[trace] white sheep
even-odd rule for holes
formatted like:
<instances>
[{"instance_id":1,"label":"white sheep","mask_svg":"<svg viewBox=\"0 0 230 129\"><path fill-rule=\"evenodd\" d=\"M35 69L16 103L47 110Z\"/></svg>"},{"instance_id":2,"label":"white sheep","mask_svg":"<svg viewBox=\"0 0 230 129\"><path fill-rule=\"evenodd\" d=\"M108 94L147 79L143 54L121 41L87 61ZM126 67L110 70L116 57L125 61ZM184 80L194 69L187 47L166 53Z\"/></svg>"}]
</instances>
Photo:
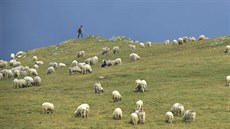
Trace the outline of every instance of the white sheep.
<instances>
[{"instance_id":1,"label":"white sheep","mask_svg":"<svg viewBox=\"0 0 230 129\"><path fill-rule=\"evenodd\" d=\"M178 38L178 44L181 45L183 44L183 38Z\"/></svg>"},{"instance_id":2,"label":"white sheep","mask_svg":"<svg viewBox=\"0 0 230 129\"><path fill-rule=\"evenodd\" d=\"M28 71L29 75L38 76L38 73L36 69L30 68Z\"/></svg>"},{"instance_id":3,"label":"white sheep","mask_svg":"<svg viewBox=\"0 0 230 129\"><path fill-rule=\"evenodd\" d=\"M44 114L50 114L51 113L52 114L54 110L54 105L52 103L48 102L44 102L42 105L42 109Z\"/></svg>"},{"instance_id":4,"label":"white sheep","mask_svg":"<svg viewBox=\"0 0 230 129\"><path fill-rule=\"evenodd\" d=\"M186 36L183 37L183 42L186 43L189 41L189 38Z\"/></svg>"},{"instance_id":5,"label":"white sheep","mask_svg":"<svg viewBox=\"0 0 230 129\"><path fill-rule=\"evenodd\" d=\"M166 119L165 117L166 121L165 119L166 122L171 124L173 122L174 116L172 112L171 111L167 111L169 112L166 112Z\"/></svg>"},{"instance_id":6,"label":"white sheep","mask_svg":"<svg viewBox=\"0 0 230 129\"><path fill-rule=\"evenodd\" d=\"M178 44L177 40L175 38L172 42L173 46L174 45Z\"/></svg>"},{"instance_id":7,"label":"white sheep","mask_svg":"<svg viewBox=\"0 0 230 129\"><path fill-rule=\"evenodd\" d=\"M18 79L18 81L17 81L14 80L13 84L14 82L14 87L17 88L22 88L27 87L27 83L25 79Z\"/></svg>"},{"instance_id":8,"label":"white sheep","mask_svg":"<svg viewBox=\"0 0 230 129\"><path fill-rule=\"evenodd\" d=\"M116 102L122 100L122 96L120 95L119 91L116 90L112 92L112 97L114 102Z\"/></svg>"},{"instance_id":9,"label":"white sheep","mask_svg":"<svg viewBox=\"0 0 230 129\"><path fill-rule=\"evenodd\" d=\"M79 63L75 60L73 61L72 62L71 66L74 67L72 66L77 66L78 64Z\"/></svg>"},{"instance_id":10,"label":"white sheep","mask_svg":"<svg viewBox=\"0 0 230 129\"><path fill-rule=\"evenodd\" d=\"M80 58L85 56L85 51L81 51L77 52L77 57Z\"/></svg>"},{"instance_id":11,"label":"white sheep","mask_svg":"<svg viewBox=\"0 0 230 129\"><path fill-rule=\"evenodd\" d=\"M47 70L47 74L50 74L55 73L54 67L49 67Z\"/></svg>"},{"instance_id":12,"label":"white sheep","mask_svg":"<svg viewBox=\"0 0 230 129\"><path fill-rule=\"evenodd\" d=\"M13 53L11 53L10 56L11 59L15 59L15 54Z\"/></svg>"},{"instance_id":13,"label":"white sheep","mask_svg":"<svg viewBox=\"0 0 230 129\"><path fill-rule=\"evenodd\" d=\"M4 79L3 78L3 74L1 72L0 74L0 80Z\"/></svg>"},{"instance_id":14,"label":"white sheep","mask_svg":"<svg viewBox=\"0 0 230 129\"><path fill-rule=\"evenodd\" d=\"M14 63L17 62L15 59L12 59L8 62L10 66L13 66Z\"/></svg>"},{"instance_id":15,"label":"white sheep","mask_svg":"<svg viewBox=\"0 0 230 129\"><path fill-rule=\"evenodd\" d=\"M26 53L22 51L20 51L16 53L16 57L19 58L23 57Z\"/></svg>"},{"instance_id":16,"label":"white sheep","mask_svg":"<svg viewBox=\"0 0 230 129\"><path fill-rule=\"evenodd\" d=\"M223 52L227 53L230 53L230 45L228 45L225 47L225 51Z\"/></svg>"},{"instance_id":17,"label":"white sheep","mask_svg":"<svg viewBox=\"0 0 230 129\"><path fill-rule=\"evenodd\" d=\"M189 37L189 41L193 41L192 42L196 41L196 38L194 37Z\"/></svg>"},{"instance_id":18,"label":"white sheep","mask_svg":"<svg viewBox=\"0 0 230 129\"><path fill-rule=\"evenodd\" d=\"M147 88L147 82L144 80L137 79L135 82L136 84L136 88L134 88L138 91L140 91L144 92Z\"/></svg>"},{"instance_id":19,"label":"white sheep","mask_svg":"<svg viewBox=\"0 0 230 129\"><path fill-rule=\"evenodd\" d=\"M140 60L140 56L139 55L135 53L131 53L130 56L131 61L133 61Z\"/></svg>"},{"instance_id":20,"label":"white sheep","mask_svg":"<svg viewBox=\"0 0 230 129\"><path fill-rule=\"evenodd\" d=\"M102 50L102 55L109 53L110 49L109 47L103 47Z\"/></svg>"},{"instance_id":21,"label":"white sheep","mask_svg":"<svg viewBox=\"0 0 230 129\"><path fill-rule=\"evenodd\" d=\"M62 63L60 63L57 65L61 68L62 67L66 67L66 64Z\"/></svg>"},{"instance_id":22,"label":"white sheep","mask_svg":"<svg viewBox=\"0 0 230 129\"><path fill-rule=\"evenodd\" d=\"M34 77L34 85L36 86L40 86L41 84L41 78L39 76L35 76L37 77Z\"/></svg>"},{"instance_id":23,"label":"white sheep","mask_svg":"<svg viewBox=\"0 0 230 129\"><path fill-rule=\"evenodd\" d=\"M33 65L34 69L38 70L39 69L39 65L35 64L34 63L34 67Z\"/></svg>"},{"instance_id":24,"label":"white sheep","mask_svg":"<svg viewBox=\"0 0 230 129\"><path fill-rule=\"evenodd\" d=\"M143 48L145 47L144 43L139 43L140 47Z\"/></svg>"},{"instance_id":25,"label":"white sheep","mask_svg":"<svg viewBox=\"0 0 230 129\"><path fill-rule=\"evenodd\" d=\"M119 46L115 46L115 48L114 46L112 50L114 54L119 53L119 48L120 50Z\"/></svg>"},{"instance_id":26,"label":"white sheep","mask_svg":"<svg viewBox=\"0 0 230 129\"><path fill-rule=\"evenodd\" d=\"M117 120L122 118L122 112L121 108L116 108L113 113L113 119L116 119Z\"/></svg>"},{"instance_id":27,"label":"white sheep","mask_svg":"<svg viewBox=\"0 0 230 129\"><path fill-rule=\"evenodd\" d=\"M169 40L165 40L164 43L164 45L169 45L170 41Z\"/></svg>"},{"instance_id":28,"label":"white sheep","mask_svg":"<svg viewBox=\"0 0 230 129\"><path fill-rule=\"evenodd\" d=\"M27 85L25 86L29 87L33 85L34 85L34 79L32 77L28 76L24 77L25 82L26 80Z\"/></svg>"},{"instance_id":29,"label":"white sheep","mask_svg":"<svg viewBox=\"0 0 230 129\"><path fill-rule=\"evenodd\" d=\"M38 60L37 56L33 56L32 59L33 62L36 62Z\"/></svg>"},{"instance_id":30,"label":"white sheep","mask_svg":"<svg viewBox=\"0 0 230 129\"><path fill-rule=\"evenodd\" d=\"M132 44L130 44L129 47L130 50L132 51L136 50L136 46Z\"/></svg>"},{"instance_id":31,"label":"white sheep","mask_svg":"<svg viewBox=\"0 0 230 129\"><path fill-rule=\"evenodd\" d=\"M141 110L139 109L143 108L143 101L142 100L138 100L136 103L136 110Z\"/></svg>"},{"instance_id":32,"label":"white sheep","mask_svg":"<svg viewBox=\"0 0 230 129\"><path fill-rule=\"evenodd\" d=\"M195 112L191 110L186 110L184 116L183 117L183 121L186 122L194 122L196 118L196 112Z\"/></svg>"},{"instance_id":33,"label":"white sheep","mask_svg":"<svg viewBox=\"0 0 230 129\"><path fill-rule=\"evenodd\" d=\"M122 63L122 62L121 58L118 58L114 60L114 65L121 65Z\"/></svg>"},{"instance_id":34,"label":"white sheep","mask_svg":"<svg viewBox=\"0 0 230 129\"><path fill-rule=\"evenodd\" d=\"M88 64L84 64L86 65L83 65L82 69L81 69L83 74L92 73L92 69L90 65Z\"/></svg>"},{"instance_id":35,"label":"white sheep","mask_svg":"<svg viewBox=\"0 0 230 129\"><path fill-rule=\"evenodd\" d=\"M148 42L146 42L147 47L151 47L151 43L152 44L149 40Z\"/></svg>"},{"instance_id":36,"label":"white sheep","mask_svg":"<svg viewBox=\"0 0 230 129\"><path fill-rule=\"evenodd\" d=\"M145 123L146 114L144 110L143 109L142 107L140 110L136 110L135 112L138 116L139 121L137 122L143 124Z\"/></svg>"},{"instance_id":37,"label":"white sheep","mask_svg":"<svg viewBox=\"0 0 230 129\"><path fill-rule=\"evenodd\" d=\"M19 88L19 79L15 78L13 81L13 88Z\"/></svg>"},{"instance_id":38,"label":"white sheep","mask_svg":"<svg viewBox=\"0 0 230 129\"><path fill-rule=\"evenodd\" d=\"M138 124L138 120L139 121L137 113L131 113L130 118L130 123L134 125Z\"/></svg>"},{"instance_id":39,"label":"white sheep","mask_svg":"<svg viewBox=\"0 0 230 129\"><path fill-rule=\"evenodd\" d=\"M17 69L13 71L13 74L14 78L19 78L20 76L20 71Z\"/></svg>"},{"instance_id":40,"label":"white sheep","mask_svg":"<svg viewBox=\"0 0 230 129\"><path fill-rule=\"evenodd\" d=\"M226 76L226 86L230 86L230 76Z\"/></svg>"},{"instance_id":41,"label":"white sheep","mask_svg":"<svg viewBox=\"0 0 230 129\"><path fill-rule=\"evenodd\" d=\"M206 39L205 35L200 35L199 38L199 40L205 40Z\"/></svg>"},{"instance_id":42,"label":"white sheep","mask_svg":"<svg viewBox=\"0 0 230 129\"><path fill-rule=\"evenodd\" d=\"M97 83L93 83L95 84L93 85L95 93L103 93L104 91L103 87L102 87L100 82L95 82Z\"/></svg>"},{"instance_id":43,"label":"white sheep","mask_svg":"<svg viewBox=\"0 0 230 129\"><path fill-rule=\"evenodd\" d=\"M182 116L184 113L184 106L183 105L179 103L176 103L172 106L171 111L175 117L177 114L178 116Z\"/></svg>"},{"instance_id":44,"label":"white sheep","mask_svg":"<svg viewBox=\"0 0 230 129\"><path fill-rule=\"evenodd\" d=\"M7 66L7 61L0 60L0 68L6 68Z\"/></svg>"},{"instance_id":45,"label":"white sheep","mask_svg":"<svg viewBox=\"0 0 230 129\"><path fill-rule=\"evenodd\" d=\"M76 117L80 117L85 118L83 117L88 117L90 109L89 105L85 103L83 104L82 104L79 106L78 107L76 111L74 113L75 118Z\"/></svg>"},{"instance_id":46,"label":"white sheep","mask_svg":"<svg viewBox=\"0 0 230 129\"><path fill-rule=\"evenodd\" d=\"M45 63L42 61L35 61L35 64L39 65L43 65Z\"/></svg>"},{"instance_id":47,"label":"white sheep","mask_svg":"<svg viewBox=\"0 0 230 129\"><path fill-rule=\"evenodd\" d=\"M21 62L17 61L13 63L13 67L17 67L21 65Z\"/></svg>"},{"instance_id":48,"label":"white sheep","mask_svg":"<svg viewBox=\"0 0 230 129\"><path fill-rule=\"evenodd\" d=\"M49 65L49 67L52 67L56 69L58 68L58 63L56 62L50 62Z\"/></svg>"}]
</instances>

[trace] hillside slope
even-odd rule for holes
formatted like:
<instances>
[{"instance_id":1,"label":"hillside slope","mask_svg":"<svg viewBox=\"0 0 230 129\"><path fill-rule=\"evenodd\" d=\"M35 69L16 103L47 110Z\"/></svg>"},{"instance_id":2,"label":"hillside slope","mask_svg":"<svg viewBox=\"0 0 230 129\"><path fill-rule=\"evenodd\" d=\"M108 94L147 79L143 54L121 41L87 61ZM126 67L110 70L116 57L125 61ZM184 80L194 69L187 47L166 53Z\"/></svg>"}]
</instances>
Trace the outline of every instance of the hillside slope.
<instances>
[{"instance_id":1,"label":"hillside slope","mask_svg":"<svg viewBox=\"0 0 230 129\"><path fill-rule=\"evenodd\" d=\"M110 42L106 39L97 37L89 37L81 39L73 39L50 47L37 49L26 52L26 57L19 59L23 66L33 67L32 57L37 56L40 60L44 61L44 65L41 65L38 71L39 75L42 79L42 84L38 87L34 87L14 89L12 85L13 78L0 80L0 122L1 128L37 128L35 129L52 128L77 128L81 129L85 128L100 129L116 128L120 129L127 128L165 129L170 128L183 129L187 128L194 129L200 128L205 129L215 128L227 129L230 125L230 100L229 87L225 86L226 82L225 77L230 74L230 55L224 53L225 46L230 44L230 37L225 36L201 41L192 42L182 45L164 45L161 43L155 43L150 47L140 48L136 43L136 52L142 59L135 62L130 61L129 55L132 53L129 49L129 43L123 40ZM193 123L183 123L181 117L175 117L172 125L165 123L165 113L170 110L171 106L177 102L182 103L187 111L188 108L197 112L197 120ZM78 73L74 75L69 75L68 68L74 59L81 63L86 59L95 55L99 57L99 63L92 67L93 73L82 75ZM133 126L129 122L130 115L134 110L136 101L140 99L143 100L146 114L146 123ZM75 118L73 114L77 107L83 103L88 103L90 106L90 114L88 118ZM68 66L64 68L58 68L54 74L48 75L46 73L50 61L63 62ZM100 66L102 59L115 59L122 58L122 65L102 68ZM145 93L135 92L135 79L145 79L148 84L148 88ZM41 104L46 101L51 102L55 105L55 112L51 115L46 115L42 113ZM110 53L102 55L100 49L105 46L112 48L115 46L120 46L120 52L116 54ZM123 111L123 116L121 120L112 120L112 113L116 107L120 107ZM94 94L93 84L100 81L105 90L103 94ZM122 101L114 103L111 94L113 90L118 90L122 96ZM86 56L78 59L75 52L82 50L86 51ZM99 79L98 76L106 76L106 79Z\"/></svg>"}]
</instances>

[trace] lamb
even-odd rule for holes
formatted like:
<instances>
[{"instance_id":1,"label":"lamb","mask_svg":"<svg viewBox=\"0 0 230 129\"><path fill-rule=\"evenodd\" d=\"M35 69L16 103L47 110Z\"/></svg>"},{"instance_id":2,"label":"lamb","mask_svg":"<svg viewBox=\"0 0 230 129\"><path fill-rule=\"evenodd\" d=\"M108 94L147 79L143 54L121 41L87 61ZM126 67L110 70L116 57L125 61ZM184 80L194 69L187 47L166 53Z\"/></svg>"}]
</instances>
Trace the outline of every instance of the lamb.
<instances>
[{"instance_id":1,"label":"lamb","mask_svg":"<svg viewBox=\"0 0 230 129\"><path fill-rule=\"evenodd\" d=\"M166 122L171 124L173 122L174 116L172 112L171 111L167 111L169 112L166 112Z\"/></svg>"},{"instance_id":2,"label":"lamb","mask_svg":"<svg viewBox=\"0 0 230 129\"><path fill-rule=\"evenodd\" d=\"M62 63L60 63L57 65L61 68L62 67L66 67L66 64Z\"/></svg>"},{"instance_id":3,"label":"lamb","mask_svg":"<svg viewBox=\"0 0 230 129\"><path fill-rule=\"evenodd\" d=\"M226 86L230 86L230 76L226 76Z\"/></svg>"},{"instance_id":4,"label":"lamb","mask_svg":"<svg viewBox=\"0 0 230 129\"><path fill-rule=\"evenodd\" d=\"M134 125L136 125L138 122L139 121L137 113L131 113L130 118L130 123Z\"/></svg>"},{"instance_id":5,"label":"lamb","mask_svg":"<svg viewBox=\"0 0 230 129\"><path fill-rule=\"evenodd\" d=\"M93 85L95 93L99 93L97 94L102 93L104 92L104 91L103 87L102 87L100 82L95 82L97 83L93 83L95 84Z\"/></svg>"},{"instance_id":6,"label":"lamb","mask_svg":"<svg viewBox=\"0 0 230 129\"><path fill-rule=\"evenodd\" d=\"M116 108L113 113L113 119L116 119L117 120L122 118L122 112L121 108Z\"/></svg>"},{"instance_id":7,"label":"lamb","mask_svg":"<svg viewBox=\"0 0 230 129\"><path fill-rule=\"evenodd\" d=\"M0 60L0 68L6 68L7 66L7 61Z\"/></svg>"},{"instance_id":8,"label":"lamb","mask_svg":"<svg viewBox=\"0 0 230 129\"><path fill-rule=\"evenodd\" d=\"M131 56L130 57L131 61L133 61L140 60L140 56L138 54L134 53L133 53L129 55Z\"/></svg>"},{"instance_id":9,"label":"lamb","mask_svg":"<svg viewBox=\"0 0 230 129\"><path fill-rule=\"evenodd\" d=\"M54 67L49 67L47 70L47 74L55 73Z\"/></svg>"},{"instance_id":10,"label":"lamb","mask_svg":"<svg viewBox=\"0 0 230 129\"><path fill-rule=\"evenodd\" d=\"M71 75L77 72L82 73L82 71L80 67L78 66L71 66L73 67L69 67L69 74Z\"/></svg>"},{"instance_id":11,"label":"lamb","mask_svg":"<svg viewBox=\"0 0 230 129\"><path fill-rule=\"evenodd\" d=\"M89 105L87 104L81 104L80 107L79 105L77 109L74 113L75 118L76 117L80 117L85 118L83 117L88 117L90 109Z\"/></svg>"},{"instance_id":12,"label":"lamb","mask_svg":"<svg viewBox=\"0 0 230 129\"><path fill-rule=\"evenodd\" d=\"M77 52L77 57L80 58L85 56L85 51L81 51Z\"/></svg>"},{"instance_id":13,"label":"lamb","mask_svg":"<svg viewBox=\"0 0 230 129\"><path fill-rule=\"evenodd\" d=\"M144 43L139 43L140 47L143 48L145 47Z\"/></svg>"},{"instance_id":14,"label":"lamb","mask_svg":"<svg viewBox=\"0 0 230 129\"><path fill-rule=\"evenodd\" d=\"M186 122L194 122L196 118L196 112L191 110L186 110L186 111L183 117L183 121Z\"/></svg>"},{"instance_id":15,"label":"lamb","mask_svg":"<svg viewBox=\"0 0 230 129\"><path fill-rule=\"evenodd\" d=\"M33 56L32 61L35 62L38 60L37 56Z\"/></svg>"},{"instance_id":16,"label":"lamb","mask_svg":"<svg viewBox=\"0 0 230 129\"><path fill-rule=\"evenodd\" d=\"M102 55L109 53L110 49L109 47L103 47L102 50Z\"/></svg>"},{"instance_id":17,"label":"lamb","mask_svg":"<svg viewBox=\"0 0 230 129\"><path fill-rule=\"evenodd\" d=\"M183 44L183 38L178 38L178 44L181 45Z\"/></svg>"},{"instance_id":18,"label":"lamb","mask_svg":"<svg viewBox=\"0 0 230 129\"><path fill-rule=\"evenodd\" d=\"M56 69L58 68L58 63L56 62L50 62L49 65L49 67L52 67Z\"/></svg>"},{"instance_id":19,"label":"lamb","mask_svg":"<svg viewBox=\"0 0 230 129\"><path fill-rule=\"evenodd\" d=\"M116 102L122 100L122 95L121 97L120 93L116 90L112 92L112 97L114 102Z\"/></svg>"},{"instance_id":20,"label":"lamb","mask_svg":"<svg viewBox=\"0 0 230 129\"><path fill-rule=\"evenodd\" d=\"M147 42L146 43L147 47L151 47L151 42L149 41Z\"/></svg>"},{"instance_id":21,"label":"lamb","mask_svg":"<svg viewBox=\"0 0 230 129\"><path fill-rule=\"evenodd\" d=\"M44 102L42 105L43 113L46 114L52 114L54 110L54 105L52 103L48 102Z\"/></svg>"},{"instance_id":22,"label":"lamb","mask_svg":"<svg viewBox=\"0 0 230 129\"><path fill-rule=\"evenodd\" d=\"M230 45L228 45L225 47L225 51L223 52L227 53L230 53Z\"/></svg>"},{"instance_id":23,"label":"lamb","mask_svg":"<svg viewBox=\"0 0 230 129\"><path fill-rule=\"evenodd\" d=\"M164 45L169 45L170 41L169 40L165 40L164 43Z\"/></svg>"},{"instance_id":24,"label":"lamb","mask_svg":"<svg viewBox=\"0 0 230 129\"><path fill-rule=\"evenodd\" d=\"M119 46L115 46L115 48L114 46L112 50L114 54L119 53L119 48L120 50Z\"/></svg>"},{"instance_id":25,"label":"lamb","mask_svg":"<svg viewBox=\"0 0 230 129\"><path fill-rule=\"evenodd\" d=\"M206 39L205 35L200 35L198 40L205 40Z\"/></svg>"},{"instance_id":26,"label":"lamb","mask_svg":"<svg viewBox=\"0 0 230 129\"><path fill-rule=\"evenodd\" d=\"M147 88L147 82L144 80L137 79L135 82L136 84L136 88L134 88L138 91L140 91L144 92Z\"/></svg>"},{"instance_id":27,"label":"lamb","mask_svg":"<svg viewBox=\"0 0 230 129\"><path fill-rule=\"evenodd\" d=\"M37 77L34 77L34 85L36 86L40 86L41 84L41 78L39 76L35 76Z\"/></svg>"},{"instance_id":28,"label":"lamb","mask_svg":"<svg viewBox=\"0 0 230 129\"><path fill-rule=\"evenodd\" d=\"M139 110L143 108L143 101L142 100L138 100L136 103L136 110Z\"/></svg>"},{"instance_id":29,"label":"lamb","mask_svg":"<svg viewBox=\"0 0 230 129\"><path fill-rule=\"evenodd\" d=\"M178 116L182 116L184 113L184 106L183 105L179 103L176 103L172 106L171 111L175 117L177 114Z\"/></svg>"}]
</instances>

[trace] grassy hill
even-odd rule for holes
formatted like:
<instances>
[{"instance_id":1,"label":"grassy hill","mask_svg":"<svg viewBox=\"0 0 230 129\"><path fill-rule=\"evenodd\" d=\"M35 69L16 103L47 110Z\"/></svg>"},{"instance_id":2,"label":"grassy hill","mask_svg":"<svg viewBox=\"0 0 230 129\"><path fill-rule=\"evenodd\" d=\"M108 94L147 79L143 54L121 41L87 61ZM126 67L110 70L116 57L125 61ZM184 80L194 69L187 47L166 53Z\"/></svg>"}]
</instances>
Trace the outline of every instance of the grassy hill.
<instances>
[{"instance_id":1,"label":"grassy hill","mask_svg":"<svg viewBox=\"0 0 230 129\"><path fill-rule=\"evenodd\" d=\"M81 39L73 39L53 46L27 51L26 57L19 59L23 66L33 67L32 57L37 56L40 60L44 61L44 65L41 65L38 71L39 75L42 79L42 83L40 87L34 87L14 89L12 85L13 78L9 79L0 80L0 128L6 129L10 128L47 129L90 129L121 129L128 128L132 129L136 128L141 129L167 129L171 128L180 129L218 129L216 128L227 129L230 127L230 87L226 87L226 82L225 77L230 74L230 55L223 52L226 45L230 45L230 37L219 38L219 37L202 41L190 42L181 46L171 44L166 46L161 43L152 44L152 47L141 48L136 44L137 50L134 52L141 56L141 60L135 62L131 62L129 56L132 52L128 48L129 43L123 40L110 42L106 39L89 37ZM94 73L82 75L78 73L74 75L69 75L68 71L68 67L56 69L56 73L47 76L46 72L50 61L62 62L69 66L75 58L78 62L82 62L87 58L97 55L99 58L99 63L92 67ZM181 117L175 117L173 124L169 124L165 123L165 114L172 106L176 102L182 103L186 109L196 110L197 116L195 123L183 123ZM146 114L146 123L133 126L129 122L130 115L134 110L136 101L140 99L143 100ZM75 118L73 114L77 107L83 103L88 103L90 107L90 114L88 118ZM135 79L145 79L148 84L148 89L145 93L135 92ZM100 66L102 59L115 59L122 58L122 65L102 68ZM54 103L55 111L52 115L46 115L42 113L41 104L46 101ZM110 53L105 55L101 55L101 48L105 46L112 48L115 46L120 46L120 52L117 54ZM112 120L112 113L116 107L120 107L123 111L123 116L121 120ZM93 88L94 82L100 82L105 90L103 94L95 94ZM114 103L112 100L112 90L118 90L123 97L121 101ZM82 58L77 58L76 51L85 50L86 56ZM104 79L97 78L102 75L108 77Z\"/></svg>"}]
</instances>

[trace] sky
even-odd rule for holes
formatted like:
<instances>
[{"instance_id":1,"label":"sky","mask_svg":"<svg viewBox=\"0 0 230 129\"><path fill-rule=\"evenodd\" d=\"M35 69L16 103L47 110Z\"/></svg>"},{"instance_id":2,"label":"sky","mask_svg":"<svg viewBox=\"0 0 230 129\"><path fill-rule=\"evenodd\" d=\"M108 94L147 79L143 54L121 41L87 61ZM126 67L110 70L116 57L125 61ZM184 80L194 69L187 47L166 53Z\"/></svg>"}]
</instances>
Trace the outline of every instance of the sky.
<instances>
[{"instance_id":1,"label":"sky","mask_svg":"<svg viewBox=\"0 0 230 129\"><path fill-rule=\"evenodd\" d=\"M21 50L24 51L53 45L69 39L77 38L77 28L82 25L85 32L83 36L93 35L111 39L112 36L126 36L132 39L144 42L148 41L159 42L169 39L171 41L183 36L195 36L197 39L201 33L211 38L226 35L230 35L230 0L0 0L0 59L9 60L11 53L15 53Z\"/></svg>"}]
</instances>

